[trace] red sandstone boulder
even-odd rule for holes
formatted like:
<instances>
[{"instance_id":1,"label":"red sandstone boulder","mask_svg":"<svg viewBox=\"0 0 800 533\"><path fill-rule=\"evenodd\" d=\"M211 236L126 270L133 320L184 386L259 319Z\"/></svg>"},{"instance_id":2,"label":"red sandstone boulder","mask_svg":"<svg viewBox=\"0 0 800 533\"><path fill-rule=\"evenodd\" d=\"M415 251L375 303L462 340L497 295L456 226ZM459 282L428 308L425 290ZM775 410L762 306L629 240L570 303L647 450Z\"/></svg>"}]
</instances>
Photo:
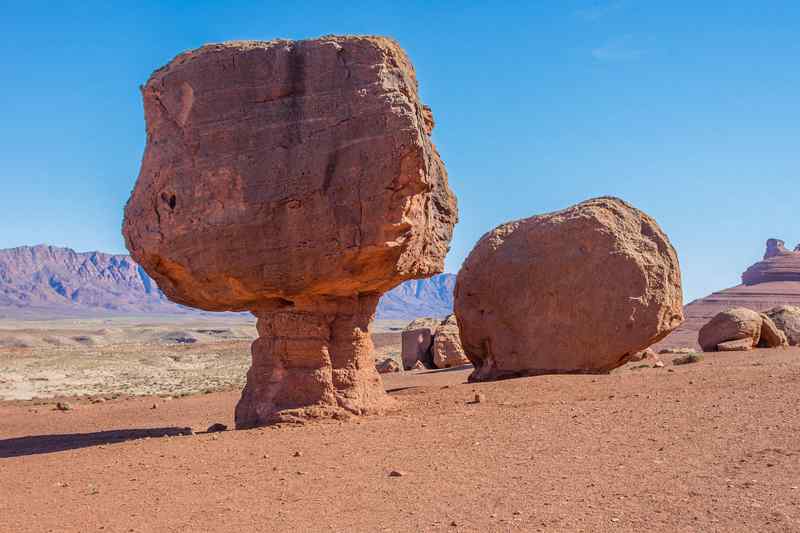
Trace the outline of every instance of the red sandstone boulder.
<instances>
[{"instance_id":1,"label":"red sandstone boulder","mask_svg":"<svg viewBox=\"0 0 800 533\"><path fill-rule=\"evenodd\" d=\"M778 328L774 321L767 315L763 313L759 313L762 320L761 334L758 346L767 348L782 347L787 346L788 342L786 334Z\"/></svg>"},{"instance_id":2,"label":"red sandstone boulder","mask_svg":"<svg viewBox=\"0 0 800 533\"><path fill-rule=\"evenodd\" d=\"M418 318L411 322L401 334L401 356L404 368L407 370L413 368L418 360L424 364L432 365L432 357L431 350L433 342L433 333L439 324L439 320L432 318Z\"/></svg>"},{"instance_id":3,"label":"red sandstone boulder","mask_svg":"<svg viewBox=\"0 0 800 533\"><path fill-rule=\"evenodd\" d=\"M719 344L738 340L747 339L750 349L760 342L763 319L759 313L745 308L734 308L719 313L699 331L698 341L703 351L717 351Z\"/></svg>"},{"instance_id":4,"label":"red sandstone boulder","mask_svg":"<svg viewBox=\"0 0 800 533\"><path fill-rule=\"evenodd\" d=\"M504 224L483 236L469 255L458 275L455 292L455 311L465 352L476 368L470 379L474 381L546 373L593 373L606 372L627 362L632 355L664 337L682 322L682 297L680 271L677 256L668 239L653 219L621 200L614 198L596 198L561 211Z\"/></svg>"},{"instance_id":5,"label":"red sandstone boulder","mask_svg":"<svg viewBox=\"0 0 800 533\"><path fill-rule=\"evenodd\" d=\"M180 55L154 74L142 89L147 127L147 145L137 183L125 211L123 231L131 255L155 280L168 297L179 303L208 310L253 311L258 317L259 338L253 345L253 365L236 412L236 427L248 427L296 417L360 413L383 409L387 401L374 366L368 327L380 295L403 281L441 272L456 216L455 200L448 187L446 171L431 141L432 115L420 102L414 70L407 56L393 40L377 37L328 37L305 41L235 42L206 46Z\"/></svg>"},{"instance_id":6,"label":"red sandstone boulder","mask_svg":"<svg viewBox=\"0 0 800 533\"><path fill-rule=\"evenodd\" d=\"M432 355L433 365L437 368L448 368L468 364L469 360L466 356L460 341L459 330L455 315L449 315L446 319L439 324L435 331L432 349Z\"/></svg>"},{"instance_id":7,"label":"red sandstone boulder","mask_svg":"<svg viewBox=\"0 0 800 533\"><path fill-rule=\"evenodd\" d=\"M784 333L787 338L788 344L793 345L800 345L800 307L796 306L783 305L772 308L765 313L775 324L778 329Z\"/></svg>"},{"instance_id":8,"label":"red sandstone boulder","mask_svg":"<svg viewBox=\"0 0 800 533\"><path fill-rule=\"evenodd\" d=\"M403 370L398 362L391 358L387 358L377 363L376 366L377 371L382 374L387 373L393 373L400 372Z\"/></svg>"}]
</instances>

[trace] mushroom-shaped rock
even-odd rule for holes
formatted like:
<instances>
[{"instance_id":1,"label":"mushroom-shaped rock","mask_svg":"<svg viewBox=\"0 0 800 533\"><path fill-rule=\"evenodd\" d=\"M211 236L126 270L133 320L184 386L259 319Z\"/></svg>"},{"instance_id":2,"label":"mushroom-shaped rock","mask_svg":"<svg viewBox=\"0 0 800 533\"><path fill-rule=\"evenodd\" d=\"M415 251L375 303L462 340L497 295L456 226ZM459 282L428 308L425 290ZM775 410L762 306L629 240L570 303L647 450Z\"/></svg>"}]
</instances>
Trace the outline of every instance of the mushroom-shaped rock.
<instances>
[{"instance_id":1,"label":"mushroom-shaped rock","mask_svg":"<svg viewBox=\"0 0 800 533\"><path fill-rule=\"evenodd\" d=\"M760 342L763 320L758 312L745 308L740 307L726 310L717 314L706 324L701 329L698 336L698 342L704 351L717 351L720 344L732 341L740 341L747 338L750 349Z\"/></svg>"},{"instance_id":2,"label":"mushroom-shaped rock","mask_svg":"<svg viewBox=\"0 0 800 533\"><path fill-rule=\"evenodd\" d=\"M236 427L249 427L297 417L359 413L381 410L388 402L375 369L368 327L380 295L403 281L441 272L456 218L456 206L442 161L431 141L431 111L420 103L414 70L406 54L393 40L377 37L330 37L304 41L237 42L209 45L180 55L165 67L156 71L142 89L147 127L147 145L137 183L125 211L123 234L134 259L151 275L169 298L181 304L212 311L252 311L258 318L259 338L252 344L253 362L236 414Z\"/></svg>"},{"instance_id":3,"label":"mushroom-shaped rock","mask_svg":"<svg viewBox=\"0 0 800 533\"><path fill-rule=\"evenodd\" d=\"M434 337L432 349L432 355L433 365L437 368L448 368L468 364L469 360L466 356L460 341L459 330L455 315L451 314L438 325L434 333Z\"/></svg>"},{"instance_id":4,"label":"mushroom-shaped rock","mask_svg":"<svg viewBox=\"0 0 800 533\"><path fill-rule=\"evenodd\" d=\"M786 336L789 345L800 345L800 307L796 306L783 305L772 308L765 313Z\"/></svg>"},{"instance_id":5,"label":"mushroom-shaped rock","mask_svg":"<svg viewBox=\"0 0 800 533\"><path fill-rule=\"evenodd\" d=\"M458 275L455 290L455 308L463 348L476 369L469 378L474 381L548 373L602 373L624 364L632 355L660 340L679 325L683 318L680 268L676 254L667 237L653 219L620 199L597 197L564 210L503 224L482 237L468 257Z\"/></svg>"}]
</instances>

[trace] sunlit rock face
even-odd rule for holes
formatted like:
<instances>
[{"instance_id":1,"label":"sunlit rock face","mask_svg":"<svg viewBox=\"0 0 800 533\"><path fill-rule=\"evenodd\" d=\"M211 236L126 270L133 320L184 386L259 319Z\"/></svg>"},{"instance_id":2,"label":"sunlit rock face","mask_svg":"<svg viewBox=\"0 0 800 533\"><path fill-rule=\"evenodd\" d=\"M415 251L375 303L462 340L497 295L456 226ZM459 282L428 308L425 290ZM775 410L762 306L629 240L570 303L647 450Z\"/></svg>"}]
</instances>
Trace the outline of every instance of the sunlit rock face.
<instances>
[{"instance_id":1,"label":"sunlit rock face","mask_svg":"<svg viewBox=\"0 0 800 533\"><path fill-rule=\"evenodd\" d=\"M210 45L180 55L153 75L142 89L147 127L147 144L138 181L126 208L123 230L129 251L173 301L208 310L250 310L258 316L260 338L253 344L253 363L237 414L237 426L249 427L291 416L361 413L381 407L386 401L374 367L368 329L380 295L405 280L441 273L456 217L456 201L448 186L446 170L430 138L433 122L432 112L420 102L413 65L396 42L382 37L330 37L304 41L235 42Z\"/></svg>"}]
</instances>

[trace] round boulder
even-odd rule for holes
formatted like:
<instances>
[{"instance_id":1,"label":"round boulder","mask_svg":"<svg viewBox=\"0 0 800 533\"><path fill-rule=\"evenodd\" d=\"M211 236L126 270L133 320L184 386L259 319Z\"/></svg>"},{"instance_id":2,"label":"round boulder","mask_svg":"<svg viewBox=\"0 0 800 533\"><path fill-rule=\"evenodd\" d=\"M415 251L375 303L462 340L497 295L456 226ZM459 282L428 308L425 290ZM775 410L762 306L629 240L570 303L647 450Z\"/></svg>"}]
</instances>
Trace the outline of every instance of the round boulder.
<instances>
[{"instance_id":1,"label":"round boulder","mask_svg":"<svg viewBox=\"0 0 800 533\"><path fill-rule=\"evenodd\" d=\"M604 373L623 364L634 354L661 340L683 321L680 267L677 256L667 237L652 218L620 199L604 197L589 200L564 210L503 224L482 237L468 257L457 277L454 305L464 351L476 368L469 379L473 381L549 373Z\"/></svg>"},{"instance_id":2,"label":"round boulder","mask_svg":"<svg viewBox=\"0 0 800 533\"><path fill-rule=\"evenodd\" d=\"M698 342L704 351L718 351L718 345L732 341L748 340L747 344L751 348L757 345L760 341L763 322L763 318L758 312L745 308L739 307L720 312L701 328L698 338Z\"/></svg>"}]
</instances>

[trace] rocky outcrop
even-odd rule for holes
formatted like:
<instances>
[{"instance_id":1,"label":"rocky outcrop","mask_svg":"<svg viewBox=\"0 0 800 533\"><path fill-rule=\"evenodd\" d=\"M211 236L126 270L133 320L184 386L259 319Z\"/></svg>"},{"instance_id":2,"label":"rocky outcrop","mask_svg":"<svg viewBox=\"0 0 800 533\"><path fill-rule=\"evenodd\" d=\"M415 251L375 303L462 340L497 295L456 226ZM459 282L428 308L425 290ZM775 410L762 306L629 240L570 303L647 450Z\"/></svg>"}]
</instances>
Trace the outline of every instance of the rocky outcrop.
<instances>
[{"instance_id":1,"label":"rocky outcrop","mask_svg":"<svg viewBox=\"0 0 800 533\"><path fill-rule=\"evenodd\" d=\"M784 241L776 239L769 239L763 260L749 267L742 275L742 282L746 285L754 285L767 282L783 282L787 281L800 282L800 245L793 251L786 250Z\"/></svg>"},{"instance_id":2,"label":"rocky outcrop","mask_svg":"<svg viewBox=\"0 0 800 533\"><path fill-rule=\"evenodd\" d=\"M387 402L374 366L368 328L380 295L406 280L440 274L456 217L455 200L448 187L446 171L430 139L431 120L419 100L413 66L395 41L378 37L328 37L306 41L247 41L210 45L180 55L154 74L143 88L148 141L137 183L126 208L123 231L129 251L173 301L207 310L249 310L258 316L259 339L253 344L253 365L236 412L236 427L249 427L290 418L363 413L382 409Z\"/></svg>"},{"instance_id":3,"label":"rocky outcrop","mask_svg":"<svg viewBox=\"0 0 800 533\"><path fill-rule=\"evenodd\" d=\"M406 370L412 369L418 361L428 366L433 366L432 359L431 349L433 341L433 333L438 324L436 319L424 318L426 319L416 319L406 327L401 336L401 357L405 371Z\"/></svg>"},{"instance_id":4,"label":"rocky outcrop","mask_svg":"<svg viewBox=\"0 0 800 533\"><path fill-rule=\"evenodd\" d=\"M621 200L614 198L596 198L561 211L503 224L483 236L469 255L457 277L454 306L465 352L476 368L470 378L474 381L547 373L593 373L606 372L625 363L634 354L664 337L682 322L681 278L677 256L668 239L653 219Z\"/></svg>"},{"instance_id":5,"label":"rocky outcrop","mask_svg":"<svg viewBox=\"0 0 800 533\"><path fill-rule=\"evenodd\" d=\"M450 315L438 325L434 333L432 348L432 361L434 366L439 369L448 368L469 364L469 360L465 354L460 340L458 324L455 315Z\"/></svg>"},{"instance_id":6,"label":"rocky outcrop","mask_svg":"<svg viewBox=\"0 0 800 533\"><path fill-rule=\"evenodd\" d=\"M659 348L693 345L697 340L699 330L718 313L734 307L742 307L762 312L778 306L800 306L800 266L790 266L795 260L794 252L788 252L782 242L776 239L767 240L765 260L750 267L742 276L747 282L738 286L718 291L689 303L684 310L686 318L685 323L660 344ZM778 267L785 270L781 276L773 275Z\"/></svg>"},{"instance_id":7,"label":"rocky outcrop","mask_svg":"<svg viewBox=\"0 0 800 533\"><path fill-rule=\"evenodd\" d=\"M786 336L788 344L793 346L800 345L800 306L781 305L768 310L765 313L775 324L778 329Z\"/></svg>"},{"instance_id":8,"label":"rocky outcrop","mask_svg":"<svg viewBox=\"0 0 800 533\"><path fill-rule=\"evenodd\" d=\"M698 342L704 351L716 351L719 344L731 341L736 341L747 338L747 344L751 348L757 345L761 337L761 331L763 320L759 313L746 308L734 308L719 313L699 331Z\"/></svg>"},{"instance_id":9,"label":"rocky outcrop","mask_svg":"<svg viewBox=\"0 0 800 533\"><path fill-rule=\"evenodd\" d=\"M736 351L758 347L778 347L787 345L786 336L766 314L757 312L746 308L732 308L717 314L714 318L701 328L698 337L698 342L704 351Z\"/></svg>"}]
</instances>

